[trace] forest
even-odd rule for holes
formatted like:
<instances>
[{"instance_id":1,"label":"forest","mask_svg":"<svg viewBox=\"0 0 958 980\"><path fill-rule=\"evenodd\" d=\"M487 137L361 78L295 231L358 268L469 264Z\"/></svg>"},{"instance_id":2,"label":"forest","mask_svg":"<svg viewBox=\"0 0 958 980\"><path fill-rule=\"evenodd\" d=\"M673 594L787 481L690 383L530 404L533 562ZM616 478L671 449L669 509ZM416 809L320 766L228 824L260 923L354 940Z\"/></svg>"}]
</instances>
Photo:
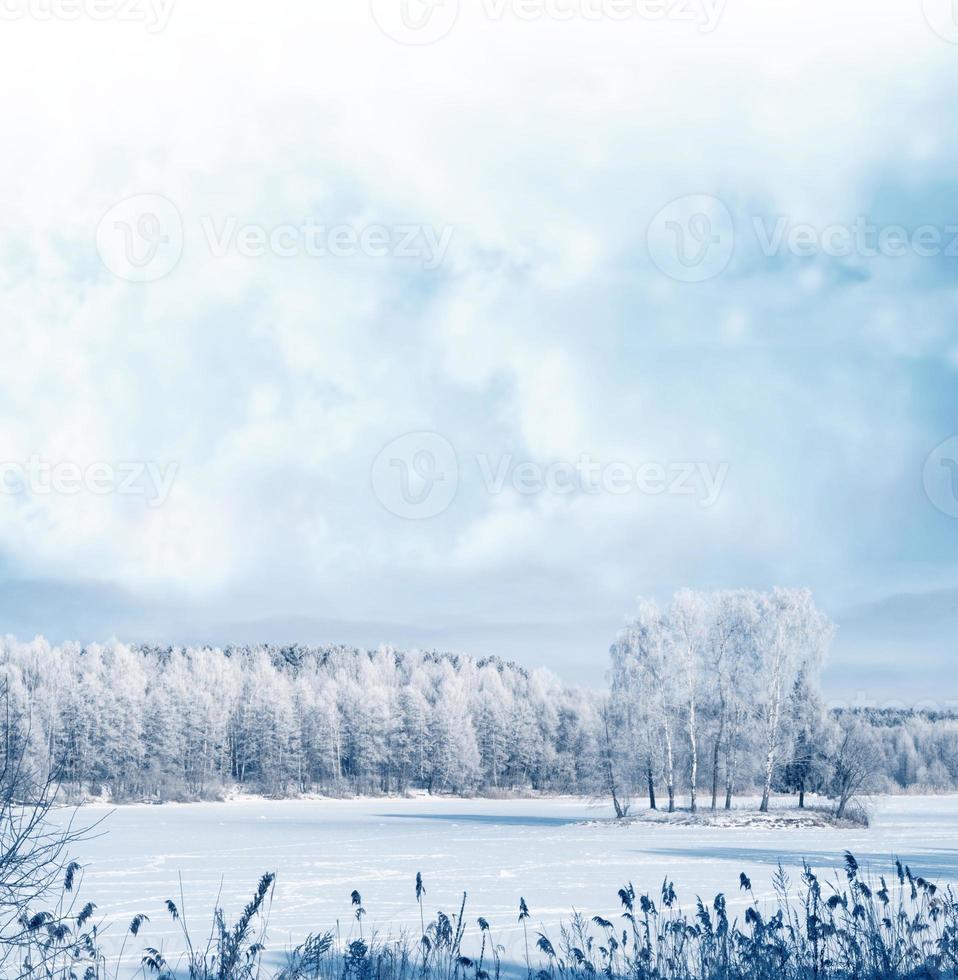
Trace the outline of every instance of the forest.
<instances>
[{"instance_id":1,"label":"forest","mask_svg":"<svg viewBox=\"0 0 958 980\"><path fill-rule=\"evenodd\" d=\"M793 792L800 806L807 792L830 796L840 812L855 798L872 792L937 791L958 788L958 717L907 711L826 711L818 677L833 628L804 589L761 592L743 590L708 593L681 591L663 605L645 599L611 647L606 690L567 687L546 670L440 652L261 646L212 648L133 646L115 642L82 646L5 638L0 645L0 733L4 758L22 757L39 773L54 773L69 799L158 800L214 799L238 790L276 796L404 793L412 790L456 794L570 793L613 797L620 814L642 806L697 809L729 806L739 793L760 793L763 809L773 793Z\"/></svg>"}]
</instances>

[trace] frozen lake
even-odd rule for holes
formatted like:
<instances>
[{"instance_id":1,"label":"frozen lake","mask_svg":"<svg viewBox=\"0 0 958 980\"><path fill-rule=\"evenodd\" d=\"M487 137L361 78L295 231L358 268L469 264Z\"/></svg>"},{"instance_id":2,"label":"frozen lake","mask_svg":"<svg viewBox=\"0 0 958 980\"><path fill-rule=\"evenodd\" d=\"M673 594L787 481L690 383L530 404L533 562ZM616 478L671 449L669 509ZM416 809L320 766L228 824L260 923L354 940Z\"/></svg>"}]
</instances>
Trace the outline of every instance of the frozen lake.
<instances>
[{"instance_id":1,"label":"frozen lake","mask_svg":"<svg viewBox=\"0 0 958 980\"><path fill-rule=\"evenodd\" d=\"M163 908L168 897L180 904L179 879L182 875L186 912L195 934L204 935L217 896L231 915L242 909L263 872L275 871L278 877L270 924L270 949L277 950L340 923L345 934L353 926L349 893L358 888L368 913L364 928L395 933L405 925L418 937L419 912L414 893L415 873L422 872L426 887L425 913L458 912L463 890L468 892L467 915L471 924L481 914L491 922L496 940L515 956L517 905L524 896L536 926L552 927L574 908L588 914L618 915L617 889L631 879L638 890L657 892L665 876L674 880L682 905L725 891L731 906L739 905L738 872L749 873L757 892L768 892L776 861L798 868L804 856L817 868L840 865L845 848L885 873L894 854L921 873L935 880L958 879L958 796L889 798L875 803L873 826L857 830L705 828L642 825L591 825L581 822L611 816L611 807L573 798L504 801L428 799L261 801L154 806L84 807L79 817L87 822L108 815L101 829L107 833L77 848L85 868L82 893L121 933L135 912L151 916L136 946L161 945L170 954L179 948L179 932Z\"/></svg>"}]
</instances>

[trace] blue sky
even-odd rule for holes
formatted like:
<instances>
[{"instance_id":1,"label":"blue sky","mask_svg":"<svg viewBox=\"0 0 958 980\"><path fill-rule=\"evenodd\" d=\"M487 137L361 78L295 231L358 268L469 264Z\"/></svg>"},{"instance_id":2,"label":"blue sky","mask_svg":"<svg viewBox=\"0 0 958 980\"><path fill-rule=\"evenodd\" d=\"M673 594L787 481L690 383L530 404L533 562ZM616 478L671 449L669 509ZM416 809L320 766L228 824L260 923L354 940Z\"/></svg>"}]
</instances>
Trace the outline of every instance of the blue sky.
<instances>
[{"instance_id":1,"label":"blue sky","mask_svg":"<svg viewBox=\"0 0 958 980\"><path fill-rule=\"evenodd\" d=\"M808 585L840 625L827 681L835 697L942 697L956 636L958 509L947 467L958 426L958 268L954 106L958 53L943 4L728 1L709 31L677 17L586 18L522 17L462 0L447 34L430 44L400 43L382 0L326 10L282 1L266 16L257 4L176 0L160 30L146 20L41 20L26 11L0 39L4 131L14 151L0 160L0 460L103 469L114 492L39 492L13 476L0 500L0 628L22 635L213 642L261 639L439 645L548 665L570 681L600 684L608 644L640 594L664 595L678 587ZM162 497L119 491L119 469L129 463L175 475Z\"/></svg>"}]
</instances>

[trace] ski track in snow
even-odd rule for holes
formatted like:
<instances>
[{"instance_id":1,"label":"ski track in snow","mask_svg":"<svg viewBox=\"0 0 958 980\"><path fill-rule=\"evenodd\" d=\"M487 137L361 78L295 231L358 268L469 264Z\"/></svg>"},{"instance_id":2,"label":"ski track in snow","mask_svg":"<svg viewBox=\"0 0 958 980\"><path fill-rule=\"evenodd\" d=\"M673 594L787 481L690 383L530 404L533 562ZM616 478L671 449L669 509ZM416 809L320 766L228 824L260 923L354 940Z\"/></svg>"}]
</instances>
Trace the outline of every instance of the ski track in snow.
<instances>
[{"instance_id":1,"label":"ski track in snow","mask_svg":"<svg viewBox=\"0 0 958 980\"><path fill-rule=\"evenodd\" d=\"M747 872L760 899L771 897L771 878L780 860L796 882L804 857L821 873L841 866L846 848L877 873L888 873L894 855L934 881L958 880L958 796L886 798L875 802L873 825L866 829L673 826L647 822L622 826L593 822L611 815L611 807L573 798L524 800L394 799L264 801L249 799L221 803L118 807L105 818L104 834L77 846L76 855L84 866L81 899L95 902L116 946L134 913L151 916L126 959L137 966L143 946L159 946L171 960L180 949L181 932L165 911L165 899L184 905L194 938L207 935L216 897L230 916L238 915L264 872L276 871L277 883L269 923L269 947L275 957L313 932L340 927L344 936L358 934L350 902L351 890L360 890L367 913L363 932L396 935L405 929L418 939L419 911L413 890L416 872L424 874L426 919L438 910L456 914L467 890L467 938L480 914L487 918L508 959L522 960L522 929L517 923L518 898L525 897L536 929L552 930L575 909L619 921L618 888L628 881L657 897L664 878L673 880L684 907L724 892L733 911L748 900L738 889L739 872ZM80 810L80 825L102 817L110 808L95 805Z\"/></svg>"}]
</instances>

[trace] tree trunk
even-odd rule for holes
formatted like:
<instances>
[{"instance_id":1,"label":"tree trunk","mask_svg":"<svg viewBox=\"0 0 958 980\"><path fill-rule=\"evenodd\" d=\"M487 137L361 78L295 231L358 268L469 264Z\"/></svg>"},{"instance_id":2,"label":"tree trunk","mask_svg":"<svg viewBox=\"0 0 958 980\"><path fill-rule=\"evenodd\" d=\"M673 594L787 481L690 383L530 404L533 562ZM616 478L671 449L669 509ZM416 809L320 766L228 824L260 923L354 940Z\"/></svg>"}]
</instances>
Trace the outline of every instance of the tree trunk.
<instances>
[{"instance_id":1,"label":"tree trunk","mask_svg":"<svg viewBox=\"0 0 958 980\"><path fill-rule=\"evenodd\" d=\"M649 800L650 810L657 810L656 803L654 780L651 757L649 757L647 763L647 777Z\"/></svg>"},{"instance_id":2,"label":"tree trunk","mask_svg":"<svg viewBox=\"0 0 958 980\"><path fill-rule=\"evenodd\" d=\"M611 760L607 760L608 770L609 785L613 803L616 819L621 819L626 815L618 799L612 764Z\"/></svg>"},{"instance_id":3,"label":"tree trunk","mask_svg":"<svg viewBox=\"0 0 958 980\"><path fill-rule=\"evenodd\" d=\"M760 812L767 812L769 808L771 785L774 768L774 748L769 746L766 756L762 799L760 806Z\"/></svg>"},{"instance_id":4,"label":"tree trunk","mask_svg":"<svg viewBox=\"0 0 958 980\"><path fill-rule=\"evenodd\" d=\"M725 767L726 783L725 810L731 810L736 760L735 746L739 720L739 711L736 709L728 735L726 745L726 758Z\"/></svg>"},{"instance_id":5,"label":"tree trunk","mask_svg":"<svg viewBox=\"0 0 958 980\"><path fill-rule=\"evenodd\" d=\"M805 805L805 791L804 780L799 787L799 796L798 809L804 809Z\"/></svg>"},{"instance_id":6,"label":"tree trunk","mask_svg":"<svg viewBox=\"0 0 958 980\"><path fill-rule=\"evenodd\" d=\"M664 730L666 747L666 778L669 803L668 808L668 813L673 813L675 809L674 766L672 740L670 724L666 722Z\"/></svg>"},{"instance_id":7,"label":"tree trunk","mask_svg":"<svg viewBox=\"0 0 958 980\"><path fill-rule=\"evenodd\" d=\"M697 737L696 701L695 690L695 678L693 670L693 650L691 646L686 650L686 673L688 689L688 731L690 747L690 811L694 814L697 810L697 788L698 766Z\"/></svg>"},{"instance_id":8,"label":"tree trunk","mask_svg":"<svg viewBox=\"0 0 958 980\"><path fill-rule=\"evenodd\" d=\"M718 776L720 748L724 732L725 724L725 714L723 709L720 719L720 727L714 743L712 757L712 771L711 802L710 807L712 812L716 812L717 806Z\"/></svg>"},{"instance_id":9,"label":"tree trunk","mask_svg":"<svg viewBox=\"0 0 958 980\"><path fill-rule=\"evenodd\" d=\"M615 814L617 819L622 819L625 815L625 811L619 802L612 761L612 743L607 716L605 722L606 756L607 773L609 790L612 798Z\"/></svg>"},{"instance_id":10,"label":"tree trunk","mask_svg":"<svg viewBox=\"0 0 958 980\"><path fill-rule=\"evenodd\" d=\"M689 730L690 744L690 811L694 814L697 810L697 785L698 763L696 729L695 720L695 705L693 700L690 706Z\"/></svg>"},{"instance_id":11,"label":"tree trunk","mask_svg":"<svg viewBox=\"0 0 958 980\"><path fill-rule=\"evenodd\" d=\"M769 808L769 802L775 762L775 750L777 738L780 706L781 700L780 692L777 688L774 692L774 697L768 735L764 777L763 794L759 812L767 812Z\"/></svg>"}]
</instances>

